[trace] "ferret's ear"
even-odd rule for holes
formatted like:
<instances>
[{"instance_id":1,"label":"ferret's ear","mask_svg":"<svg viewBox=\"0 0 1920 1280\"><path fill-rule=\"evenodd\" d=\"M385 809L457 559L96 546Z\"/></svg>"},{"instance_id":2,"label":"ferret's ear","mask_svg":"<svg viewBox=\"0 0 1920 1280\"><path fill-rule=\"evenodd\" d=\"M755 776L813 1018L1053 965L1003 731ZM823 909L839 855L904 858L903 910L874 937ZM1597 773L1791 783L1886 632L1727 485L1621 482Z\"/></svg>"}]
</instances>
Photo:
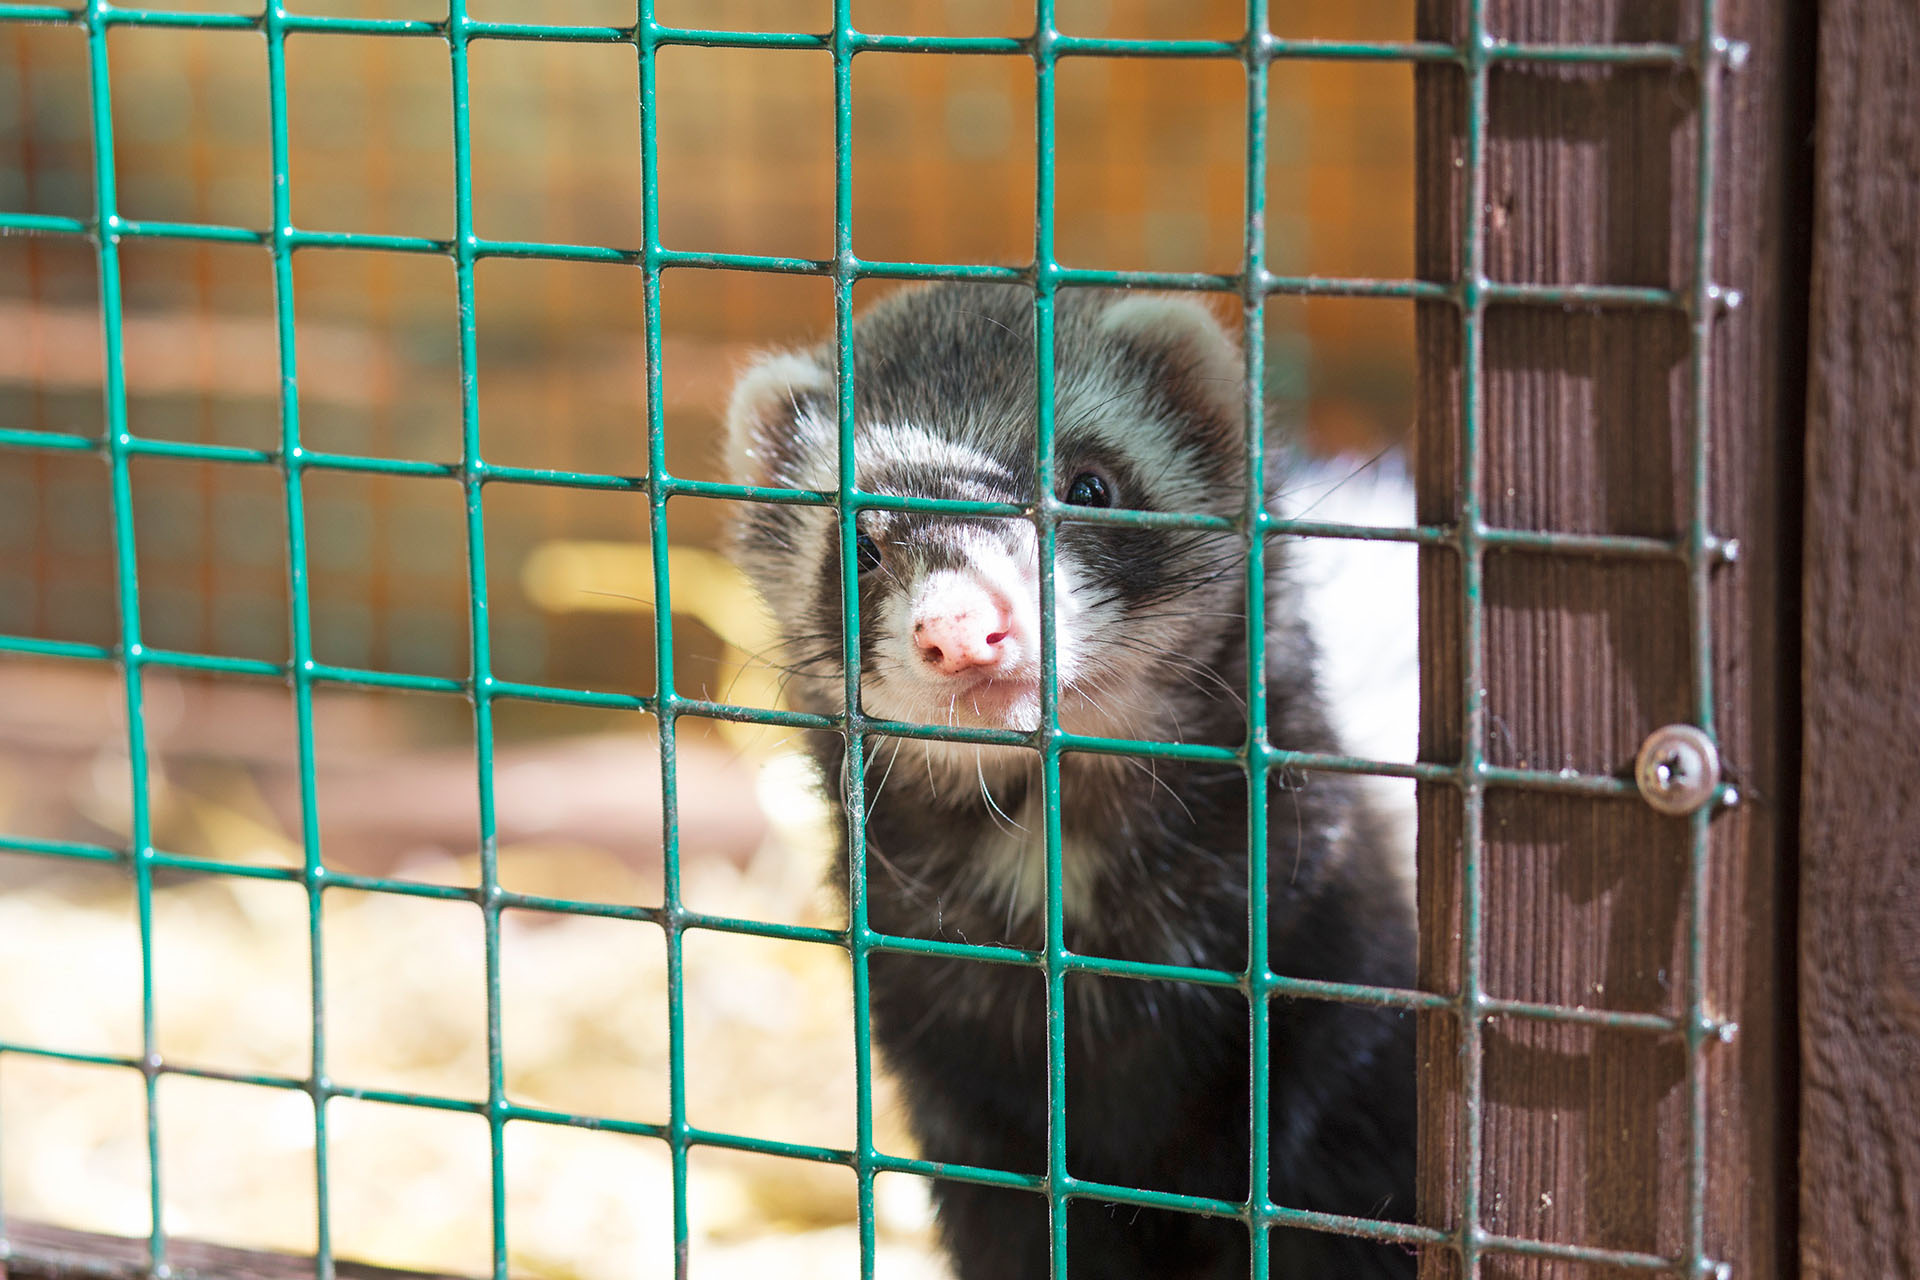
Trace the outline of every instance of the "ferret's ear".
<instances>
[{"instance_id":1,"label":"ferret's ear","mask_svg":"<svg viewBox=\"0 0 1920 1280\"><path fill-rule=\"evenodd\" d=\"M1139 294L1124 296L1107 307L1098 318L1099 330L1120 342L1131 356L1149 363L1167 391L1229 430L1236 430L1243 414L1244 367L1238 345L1200 300L1184 295Z\"/></svg>"},{"instance_id":2,"label":"ferret's ear","mask_svg":"<svg viewBox=\"0 0 1920 1280\"><path fill-rule=\"evenodd\" d=\"M732 392L727 411L726 466L731 481L746 485L799 485L793 463L805 454L802 438L819 429L817 419L824 408L828 413L834 392L834 374L806 355L786 352L762 355L741 375Z\"/></svg>"}]
</instances>

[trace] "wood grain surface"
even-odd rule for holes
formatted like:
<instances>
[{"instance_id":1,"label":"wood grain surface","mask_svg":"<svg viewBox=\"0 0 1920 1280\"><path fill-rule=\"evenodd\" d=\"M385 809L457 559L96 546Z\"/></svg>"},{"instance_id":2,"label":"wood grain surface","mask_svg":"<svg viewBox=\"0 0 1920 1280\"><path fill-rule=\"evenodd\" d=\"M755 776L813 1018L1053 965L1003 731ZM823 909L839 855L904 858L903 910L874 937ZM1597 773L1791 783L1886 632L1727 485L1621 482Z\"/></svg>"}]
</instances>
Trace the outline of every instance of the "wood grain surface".
<instances>
[{"instance_id":1,"label":"wood grain surface","mask_svg":"<svg viewBox=\"0 0 1920 1280\"><path fill-rule=\"evenodd\" d=\"M12 1256L0 1259L0 1280L142 1280L150 1274L147 1240L66 1229L41 1223L8 1220L4 1232ZM252 1250L178 1239L168 1241L168 1259L173 1280L294 1280L315 1277L314 1258L272 1251ZM450 1276L340 1261L335 1263L335 1280L461 1280Z\"/></svg>"},{"instance_id":2,"label":"wood grain surface","mask_svg":"<svg viewBox=\"0 0 1920 1280\"><path fill-rule=\"evenodd\" d=\"M1820 7L1816 214L1806 508L1803 692L1806 728L1801 809L1800 997L1803 1079L1800 1186L1802 1274L1809 1279L1920 1276L1920 9L1908 0L1831 0Z\"/></svg>"},{"instance_id":3,"label":"wood grain surface","mask_svg":"<svg viewBox=\"0 0 1920 1280\"><path fill-rule=\"evenodd\" d=\"M1741 541L1739 562L1714 571L1708 602L1718 740L1744 802L1713 821L1705 932L1709 1013L1739 1024L1732 1043L1709 1048L1706 1249L1742 1278L1778 1276L1791 1225L1782 1173L1791 1125L1783 1105L1791 1026L1780 1018L1784 922L1781 878L1793 814L1791 708L1791 597L1780 586L1797 550L1792 475L1802 392L1805 214L1796 229L1795 133L1807 124L1793 68L1798 19L1788 4L1723 3L1722 29L1751 47L1742 69L1722 80L1718 175L1712 192L1714 281L1742 291L1741 306L1715 320L1711 349L1709 530ZM1675 310L1491 306L1484 317L1482 515L1495 527L1677 539L1690 520L1689 443L1693 429L1687 316ZM1699 81L1695 69L1499 63L1489 72L1484 271L1492 281L1634 285L1686 291L1693 281ZM1679 1037L1499 1017L1485 1027L1480 1227L1500 1235L1682 1258L1688 1245L1686 1056ZM1689 917L1687 826L1632 799L1582 798L1496 788L1487 793L1483 834L1484 987L1488 995L1620 1011L1682 1015ZM1642 739L1659 725L1694 719L1687 576L1680 562L1494 552L1484 572L1485 758L1493 765L1625 776ZM1437 65L1418 73L1420 276L1459 279L1466 155L1466 74ZM1416 467L1421 522L1461 519L1462 343L1458 308L1429 303L1420 313L1421 395ZM1678 0L1493 0L1487 30L1506 41L1695 42L1699 5ZM1423 759L1453 763L1462 752L1463 614L1456 552L1434 547L1422 557ZM1457 1229L1465 1095L1457 1019L1429 1017L1422 1042L1422 1221ZM1463 876L1461 793L1448 785L1421 792L1422 982L1431 990L1458 992ZM1482 1259L1483 1277L1627 1275L1605 1267L1494 1254ZM1458 43L1465 30L1464 4L1422 0L1418 36ZM1422 1261L1425 1280L1460 1274L1456 1255L1436 1248Z\"/></svg>"}]
</instances>

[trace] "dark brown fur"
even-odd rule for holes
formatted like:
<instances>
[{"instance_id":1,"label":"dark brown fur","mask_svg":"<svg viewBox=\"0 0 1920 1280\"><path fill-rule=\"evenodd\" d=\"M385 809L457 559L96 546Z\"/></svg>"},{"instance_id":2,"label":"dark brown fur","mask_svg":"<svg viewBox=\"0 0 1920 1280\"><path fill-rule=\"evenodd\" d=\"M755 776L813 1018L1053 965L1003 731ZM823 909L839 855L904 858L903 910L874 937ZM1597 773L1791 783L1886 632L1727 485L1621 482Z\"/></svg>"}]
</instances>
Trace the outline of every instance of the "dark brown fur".
<instances>
[{"instance_id":1,"label":"dark brown fur","mask_svg":"<svg viewBox=\"0 0 1920 1280\"><path fill-rule=\"evenodd\" d=\"M1072 975L1066 980L1066 1159L1076 1178L1240 1202L1249 1191L1249 1007L1232 988ZM1088 891L1066 918L1066 945L1081 954L1239 971L1248 953L1247 795L1238 767L1068 755L1061 763L1062 846L1089 861ZM1033 1174L1047 1171L1046 1008L1042 975L1025 967L879 953L870 961L873 1036L902 1084L910 1121L926 1158ZM936 474L862 456L863 488L881 481L927 496L1032 501L1032 299L1024 290L945 285L896 298L855 325L856 414L860 423L949 424L995 465L969 474ZM1270 1194L1282 1206L1404 1221L1412 1215L1414 1107L1411 1016L1352 1004L1280 998L1270 1007ZM1040 787L1037 755L982 764L978 787L916 763L917 746L874 736L866 744L868 922L887 934L1041 948L1045 929L1036 903L979 891L977 862ZM1405 888L1383 830L1350 778L1277 772L1267 794L1268 963L1283 976L1410 986L1413 935ZM1247 665L1244 576L1228 537L1067 524L1060 548L1170 653L1155 690L1183 741L1242 742ZM1239 509L1238 390L1207 385L1218 362L1180 336L1101 338L1106 295L1061 295L1060 379L1111 380L1147 429L1180 432L1178 464L1223 515ZM838 711L838 558L804 523L822 513L758 507L740 529L741 558L771 599L784 599L794 701L817 711ZM1249 1264L1247 1228L1235 1222L1088 1201L1073 1201L1067 1216L1071 1275L1106 1280L1244 1275ZM1049 1275L1045 1198L948 1179L935 1184L942 1236L962 1280L1021 1280ZM1284 547L1273 547L1266 666L1269 739L1283 748L1337 751L1317 686L1314 643L1288 604ZM832 412L831 380L735 413L758 453L754 481L806 485L819 466L792 415ZM1414 1273L1408 1250L1323 1232L1275 1230L1271 1274L1283 1277L1403 1277ZM1062 483L1094 445L1064 409L1057 446ZM842 748L828 740L816 757L837 814L849 785ZM933 545L932 517L904 517L888 527L903 546ZM872 628L887 581L862 584L862 616ZM1126 506L1154 486L1142 476Z\"/></svg>"}]
</instances>

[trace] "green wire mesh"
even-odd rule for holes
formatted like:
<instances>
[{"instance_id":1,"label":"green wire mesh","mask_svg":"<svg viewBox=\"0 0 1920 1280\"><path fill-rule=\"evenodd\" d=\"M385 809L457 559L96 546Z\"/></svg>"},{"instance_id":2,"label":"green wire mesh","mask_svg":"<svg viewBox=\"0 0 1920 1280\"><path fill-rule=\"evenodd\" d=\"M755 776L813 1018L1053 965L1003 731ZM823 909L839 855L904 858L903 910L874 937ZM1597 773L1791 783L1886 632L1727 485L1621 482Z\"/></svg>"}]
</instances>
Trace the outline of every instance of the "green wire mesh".
<instances>
[{"instance_id":1,"label":"green wire mesh","mask_svg":"<svg viewBox=\"0 0 1920 1280\"><path fill-rule=\"evenodd\" d=\"M1066 1274L1068 1200L1080 1198L1238 1219L1252 1232L1252 1275L1268 1275L1266 1231L1279 1224L1453 1250L1469 1276L1485 1254L1526 1255L1701 1277L1727 1274L1705 1251L1706 1044L1724 1031L1704 1003L1707 808L1692 815L1684 1015L1598 1011L1493 998L1482 988L1484 799L1490 787L1628 797L1632 784L1612 777L1494 767L1484 758L1483 560L1494 549L1677 560L1688 568L1696 723L1714 727L1706 576L1729 551L1704 525L1709 336L1723 293L1711 280L1718 73L1741 52L1720 35L1716 0L1698 0L1697 44L1553 45L1505 43L1487 29L1485 0L1472 0L1462 43L1283 40L1268 34L1268 0L1248 0L1246 35L1233 41L1090 38L1061 33L1051 0L1037 0L1034 35L1019 38L887 36L857 31L842 0L827 34L693 30L660 25L644 0L631 27L477 21L455 0L445 22L294 14L277 2L258 15L139 10L91 0L82 8L0 3L0 22L77 25L87 36L96 214L89 219L0 211L0 232L78 237L96 247L104 334L105 434L98 439L0 426L0 448L98 454L110 473L119 638L109 646L0 635L0 653L113 663L123 672L132 806L127 847L0 836L3 851L127 866L136 889L141 947L143 1052L135 1058L0 1041L0 1052L133 1069L145 1080L151 1274L167 1273L156 1084L167 1073L300 1091L313 1101L318 1275L332 1276L326 1103L344 1097L482 1115L490 1126L493 1277L508 1276L503 1132L508 1122L582 1126L658 1139L671 1149L675 1267L688 1271L687 1159L691 1147L709 1146L847 1166L857 1175L861 1276L875 1270L874 1178L902 1172L1028 1190L1049 1200L1053 1275ZM1248 738L1237 748L1088 738L1059 728L1053 616L1057 525L1069 515L1053 494L1053 311L1058 291L1087 285L1216 291L1238 297L1245 321L1248 498L1238 518L1073 509L1070 519L1232 531L1244 538L1250 648L1263 651L1266 539L1281 535L1380 539L1454 548L1463 567L1465 753L1459 761L1398 764L1277 748L1267 741L1263 667L1250 664ZM1039 952L883 935L867 923L863 797L849 795L850 919L845 931L704 915L682 904L675 756L677 722L688 716L833 732L844 740L849 777L860 777L871 734L1025 746L1041 754L1046 805L1046 945ZM1680 540L1490 528L1482 519L1483 316L1491 305L1665 308L1690 320L1690 524ZM1692 280L1686 289L1493 282L1483 275L1489 68L1500 62L1611 64L1692 70L1698 126ZM1494 1235L1480 1226L1484 1028L1491 1017L1518 1017L1680 1036L1689 1080L1686 1248L1677 1258ZM1261 494L1264 304L1274 294L1394 298L1452 304L1461 323L1464 484L1458 525L1382 529L1275 518ZM1273 62L1318 59L1457 66L1468 103L1458 280L1275 276L1266 265L1267 77ZM1274 996L1345 1000L1458 1017L1464 1035L1458 1223L1449 1230L1306 1212L1268 1198L1267 1028ZM1266 783L1274 769L1380 774L1458 789L1465 813L1460 991L1435 993L1286 978L1266 966ZM1231 274L1073 269L1055 259L1055 73L1062 58L1093 57L1233 59L1246 74L1245 238L1241 269ZM1038 505L891 499L855 488L851 294L860 279L1009 281L1033 289L1036 327ZM1039 530L1043 630L1042 727L1034 733L940 728L875 719L860 711L854 516L865 507L1028 518ZM1066 1163L1064 989L1070 972L1230 986L1250 1000L1252 1079L1250 1199L1233 1202L1095 1183L1075 1177ZM1249 778L1250 968L1242 973L1090 958L1064 945L1058 762L1066 750L1233 763ZM862 51L1029 57L1036 75L1034 261L1025 267L864 260L853 249L851 63ZM840 482L832 492L775 490L679 479L666 469L660 376L661 273L703 268L810 275L833 281L839 381ZM835 253L826 260L675 250L660 243L656 147L657 53L670 45L826 51L834 64ZM1035 967L1046 977L1050 1160L1042 1176L936 1163L879 1151L874 1142L867 972L874 952L914 953ZM838 513L843 573L845 715L819 716L693 699L675 691L666 505L677 496L824 505ZM588 262L639 268L645 289L648 474L633 476L494 465L483 457L477 395L474 264L489 257ZM783 1142L692 1126L686 1102L684 936L695 928L844 947L851 955L857 1080L857 1139L852 1150ZM486 239L473 226L468 54L478 39L627 45L639 61L643 243L637 247ZM292 255L331 248L432 255L454 262L458 292L462 446L457 463L311 451L301 442ZM669 1120L659 1125L524 1106L507 1098L502 1069L499 915L506 909L598 915L658 924L668 946ZM646 698L504 680L492 667L483 502L496 483L634 492L649 502L658 694ZM285 53L288 37L327 33L445 41L451 64L456 213L453 239L303 230L291 220ZM646 712L658 718L664 813L664 894L659 907L627 907L507 892L498 881L494 804L494 705L507 699ZM489 1085L484 1102L340 1084L328 1073L320 904L334 887L478 903L484 921ZM309 473L329 471L454 478L465 493L470 669L464 680L322 664L313 657L303 487ZM264 246L272 255L279 360L280 442L274 449L173 442L130 432L122 354L121 245L132 239ZM332 685L458 694L472 702L477 749L481 860L478 890L340 873L323 860L314 785L313 690ZM255 31L266 38L273 174L271 228L128 220L117 209L107 36L116 27ZM306 891L311 971L312 1063L305 1077L218 1071L163 1059L155 1044L152 883L161 869L296 882ZM143 455L276 468L284 484L291 645L284 663L151 648L142 641L129 460ZM149 667L281 679L292 686L296 711L304 865L281 869L171 853L152 845L142 686Z\"/></svg>"}]
</instances>

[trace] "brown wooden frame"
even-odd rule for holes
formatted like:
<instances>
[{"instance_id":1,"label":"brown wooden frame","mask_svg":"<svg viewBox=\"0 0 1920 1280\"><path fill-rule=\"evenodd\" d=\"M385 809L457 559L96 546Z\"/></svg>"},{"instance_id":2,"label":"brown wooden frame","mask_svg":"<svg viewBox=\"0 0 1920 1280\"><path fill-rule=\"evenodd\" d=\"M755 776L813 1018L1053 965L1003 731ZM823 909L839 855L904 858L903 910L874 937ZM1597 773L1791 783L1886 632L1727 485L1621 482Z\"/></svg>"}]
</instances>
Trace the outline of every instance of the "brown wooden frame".
<instances>
[{"instance_id":1,"label":"brown wooden frame","mask_svg":"<svg viewBox=\"0 0 1920 1280\"><path fill-rule=\"evenodd\" d=\"M145 1280L152 1273L149 1240L67 1229L46 1224L8 1220L5 1234L9 1247L31 1255L31 1261L10 1262L0 1253L0 1280ZM170 1237L167 1245L171 1280L310 1280L315 1274L314 1258L275 1251L245 1249ZM454 1276L405 1270L339 1260L334 1267L334 1280L464 1280Z\"/></svg>"},{"instance_id":2,"label":"brown wooden frame","mask_svg":"<svg viewBox=\"0 0 1920 1280\"><path fill-rule=\"evenodd\" d=\"M1740 803L1712 820L1706 879L1706 1004L1731 1039L1708 1046L1704 1251L1740 1278L1794 1274L1791 883L1797 805L1795 693L1799 430L1804 402L1809 6L1786 0L1723 0L1719 28L1745 51L1721 77L1710 279L1739 298L1715 317L1709 353L1707 528L1739 551L1711 574L1707 603L1718 740ZM1526 530L1681 538L1692 515L1687 472L1692 425L1688 316L1668 309L1490 307L1483 331L1483 514L1489 525ZM1700 85L1696 68L1555 65L1500 62L1489 71L1484 272L1493 281L1690 288ZM1496 1234L1673 1258L1687 1254L1688 1079L1679 1035L1505 1019L1485 1031L1479 1227ZM1677 1017L1690 911L1688 826L1637 801L1494 789L1484 810L1484 988L1490 996ZM1676 561L1489 552L1484 589L1489 763L1623 776L1648 732L1692 717L1687 576ZM1460 68L1436 64L1419 72L1419 275L1438 282L1459 279L1466 97ZM1461 511L1461 321L1454 303L1427 303L1420 314L1421 428L1415 459L1421 523L1457 524ZM1492 0L1486 30L1506 41L1628 43L1697 41L1700 5L1679 0ZM1460 792L1438 785L1421 791L1421 980L1430 990L1458 992L1464 857ZM1422 1044L1422 1221L1457 1231L1465 1088L1456 1015L1429 1015ZM1457 552L1422 548L1423 759L1461 758L1462 588ZM1598 1265L1492 1255L1480 1275L1627 1275ZM1418 37L1458 43L1468 29L1464 3L1422 0ZM1422 1260L1426 1280L1458 1274L1458 1255L1434 1248Z\"/></svg>"},{"instance_id":3,"label":"brown wooden frame","mask_svg":"<svg viewBox=\"0 0 1920 1280\"><path fill-rule=\"evenodd\" d=\"M1715 278L1743 296L1714 337L1712 529L1741 542L1738 563L1716 576L1713 616L1721 741L1744 803L1714 822L1712 991L1740 1030L1716 1070L1708 1237L1733 1276L1920 1277L1920 567L1920 4L1898 0L1725 0L1722 24L1750 53L1725 90ZM1658 318L1574 312L1488 324L1489 516L1513 527L1672 533L1672 425L1679 407ZM1663 131L1678 110L1650 75L1533 70L1496 92L1489 146L1489 273L1497 278L1649 284L1676 288L1685 178ZM1672 1064L1641 1047L1549 1034L1488 1056L1485 1175L1504 1228L1618 1246L1672 1244L1660 1173L1675 1162ZM1661 584L1649 575L1536 559L1490 584L1489 663L1517 715L1489 750L1604 767L1630 756L1634 738L1682 700L1658 634ZM1550 999L1577 973L1599 978L1613 998L1645 981L1675 937L1672 835L1637 811L1519 796L1494 820L1508 849L1490 873L1487 912L1527 946L1489 955L1489 978ZM1463 127L1455 72L1422 72L1422 274L1446 280L1458 231L1451 163ZM1449 519L1457 473L1456 320L1438 305L1423 319L1422 519ZM1502 0L1492 22L1505 39L1684 39L1685 5ZM1458 902L1458 821L1441 795L1423 796L1424 977L1449 990ZM1444 1025L1429 1028L1422 1173L1429 1222L1448 1227L1461 1085ZM1427 552L1428 751L1441 759L1459 653L1446 552ZM1500 1203L1542 1165L1588 1175L1561 1182L1554 1205ZM1448 0L1422 5L1421 36L1457 40L1463 13ZM1585 893L1578 932L1540 929ZM1575 1268L1501 1261L1492 1274L1570 1274ZM1426 1274L1450 1274L1437 1253Z\"/></svg>"},{"instance_id":4,"label":"brown wooden frame","mask_svg":"<svg viewBox=\"0 0 1920 1280\"><path fill-rule=\"evenodd\" d=\"M1804 568L1804 649L1799 681L1805 728L1799 827L1800 1081L1800 1273L1811 1280L1920 1276L1920 603L1920 147L1920 6L1909 0L1826 0L1820 6Z\"/></svg>"}]
</instances>

